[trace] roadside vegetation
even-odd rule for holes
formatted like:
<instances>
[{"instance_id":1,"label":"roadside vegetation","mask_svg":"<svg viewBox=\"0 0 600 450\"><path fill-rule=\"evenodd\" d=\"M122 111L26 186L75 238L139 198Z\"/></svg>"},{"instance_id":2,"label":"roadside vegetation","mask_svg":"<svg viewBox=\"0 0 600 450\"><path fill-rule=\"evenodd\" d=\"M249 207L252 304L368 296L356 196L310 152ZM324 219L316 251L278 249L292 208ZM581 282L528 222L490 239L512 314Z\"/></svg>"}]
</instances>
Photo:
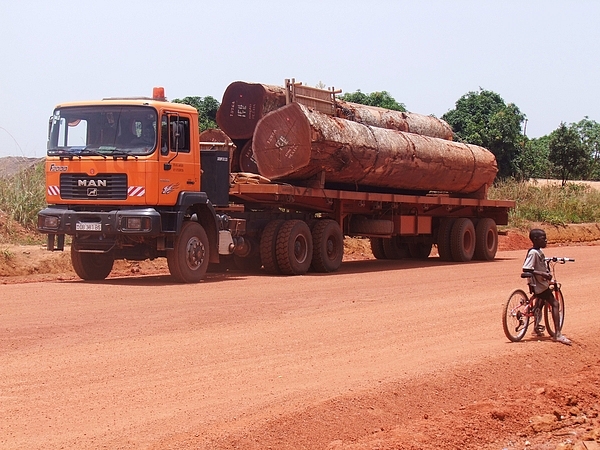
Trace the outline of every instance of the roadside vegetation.
<instances>
[{"instance_id":1,"label":"roadside vegetation","mask_svg":"<svg viewBox=\"0 0 600 450\"><path fill-rule=\"evenodd\" d=\"M497 181L489 192L489 199L508 199L516 201L516 207L509 214L509 227L525 229L530 222L540 222L555 225L561 225L581 223L593 223L600 222L600 191L587 184L568 183L564 185L558 184L540 184L533 182L525 182L508 179L507 180Z\"/></svg>"},{"instance_id":2,"label":"roadside vegetation","mask_svg":"<svg viewBox=\"0 0 600 450\"><path fill-rule=\"evenodd\" d=\"M34 233L20 233L23 228L30 231L35 231L37 222L37 214L45 205L45 185L44 164L39 164L31 168L22 171L8 178L0 178L0 240L7 240L11 242L25 244L43 241L41 234L37 240Z\"/></svg>"}]
</instances>

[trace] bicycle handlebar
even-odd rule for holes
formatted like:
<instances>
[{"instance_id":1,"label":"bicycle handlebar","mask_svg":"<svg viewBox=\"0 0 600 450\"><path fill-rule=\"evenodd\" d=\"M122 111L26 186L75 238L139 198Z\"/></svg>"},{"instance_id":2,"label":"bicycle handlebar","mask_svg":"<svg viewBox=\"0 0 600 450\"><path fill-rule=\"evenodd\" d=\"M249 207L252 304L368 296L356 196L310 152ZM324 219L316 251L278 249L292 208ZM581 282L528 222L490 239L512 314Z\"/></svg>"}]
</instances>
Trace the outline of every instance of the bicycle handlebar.
<instances>
[{"instance_id":1,"label":"bicycle handlebar","mask_svg":"<svg viewBox=\"0 0 600 450\"><path fill-rule=\"evenodd\" d=\"M545 261L548 262L557 262L563 264L564 264L567 262L575 262L575 259L573 258L561 257L548 257L550 258L545 258Z\"/></svg>"}]
</instances>

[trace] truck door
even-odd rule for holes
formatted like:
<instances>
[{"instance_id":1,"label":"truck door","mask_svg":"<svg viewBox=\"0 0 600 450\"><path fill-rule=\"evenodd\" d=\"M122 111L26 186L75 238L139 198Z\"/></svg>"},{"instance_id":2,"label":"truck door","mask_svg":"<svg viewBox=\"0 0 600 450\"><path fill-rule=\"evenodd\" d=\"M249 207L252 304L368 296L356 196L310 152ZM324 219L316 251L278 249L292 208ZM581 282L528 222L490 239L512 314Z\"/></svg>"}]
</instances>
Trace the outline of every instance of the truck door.
<instances>
[{"instance_id":1,"label":"truck door","mask_svg":"<svg viewBox=\"0 0 600 450\"><path fill-rule=\"evenodd\" d=\"M190 117L183 114L163 113L161 118L159 176L158 191L159 198L158 203L165 205L174 205L180 191L198 191L200 187L198 152L194 150L196 146L191 140L193 133L190 127L193 122Z\"/></svg>"}]
</instances>

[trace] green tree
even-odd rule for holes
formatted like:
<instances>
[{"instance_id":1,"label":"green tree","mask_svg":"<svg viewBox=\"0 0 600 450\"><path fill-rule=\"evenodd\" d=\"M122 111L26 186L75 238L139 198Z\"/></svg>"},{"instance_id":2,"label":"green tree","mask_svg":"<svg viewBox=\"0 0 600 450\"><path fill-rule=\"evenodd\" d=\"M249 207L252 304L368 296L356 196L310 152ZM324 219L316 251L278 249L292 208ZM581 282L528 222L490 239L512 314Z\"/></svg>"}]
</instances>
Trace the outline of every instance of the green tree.
<instances>
[{"instance_id":1,"label":"green tree","mask_svg":"<svg viewBox=\"0 0 600 450\"><path fill-rule=\"evenodd\" d=\"M456 102L455 109L449 111L441 117L453 128L456 140L481 146L490 150L496 157L499 172L497 177L502 178L518 175L517 159L522 147L524 139L521 128L525 115L521 113L518 107L512 103L506 104L500 95L494 92L481 89L477 92L473 91L464 95Z\"/></svg>"},{"instance_id":2,"label":"green tree","mask_svg":"<svg viewBox=\"0 0 600 450\"><path fill-rule=\"evenodd\" d=\"M402 111L406 111L405 105L396 101L387 91L380 91L366 94L358 90L353 93L347 93L339 96L340 99L349 102L378 107L393 110Z\"/></svg>"},{"instance_id":3,"label":"green tree","mask_svg":"<svg viewBox=\"0 0 600 450\"><path fill-rule=\"evenodd\" d=\"M549 159L549 149L548 145L551 137L547 135L542 137L530 139L525 138L523 147L516 160L516 165L518 169L518 178L526 180L530 178L549 178L551 171L551 165Z\"/></svg>"},{"instance_id":4,"label":"green tree","mask_svg":"<svg viewBox=\"0 0 600 450\"><path fill-rule=\"evenodd\" d=\"M203 97L193 96L189 96L182 99L174 99L173 103L180 103L190 105L198 110L199 118L199 128L200 132L210 128L218 128L216 121L216 114L220 104L216 99L210 96Z\"/></svg>"},{"instance_id":5,"label":"green tree","mask_svg":"<svg viewBox=\"0 0 600 450\"><path fill-rule=\"evenodd\" d=\"M571 124L570 127L578 133L578 134L587 157L587 163L583 175L587 179L600 180L600 124L593 120L590 120L586 115L584 119L576 123Z\"/></svg>"},{"instance_id":6,"label":"green tree","mask_svg":"<svg viewBox=\"0 0 600 450\"><path fill-rule=\"evenodd\" d=\"M549 143L549 158L553 165L556 173L562 181L563 187L571 177L579 175L585 170L587 157L586 151L576 130L572 127L568 127L562 122L559 127L551 133Z\"/></svg>"}]
</instances>

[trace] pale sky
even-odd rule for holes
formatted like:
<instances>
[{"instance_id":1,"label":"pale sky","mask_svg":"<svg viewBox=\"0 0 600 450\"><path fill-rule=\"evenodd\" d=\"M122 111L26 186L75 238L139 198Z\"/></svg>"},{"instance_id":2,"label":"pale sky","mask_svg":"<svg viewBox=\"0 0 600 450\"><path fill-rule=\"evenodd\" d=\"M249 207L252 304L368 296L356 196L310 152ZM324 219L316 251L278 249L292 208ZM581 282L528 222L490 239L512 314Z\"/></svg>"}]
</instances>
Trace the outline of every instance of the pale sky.
<instances>
[{"instance_id":1,"label":"pale sky","mask_svg":"<svg viewBox=\"0 0 600 450\"><path fill-rule=\"evenodd\" d=\"M233 80L282 85L287 77L314 86L320 82L347 92L387 91L414 113L444 115L462 95L480 88L496 92L508 103L515 103L527 117L527 136L538 137L548 134L562 123L577 122L586 116L600 123L600 0L501 0L495 1L435 0L408 1L402 0L226 1L84 0L69 2L0 0L0 156L45 157L48 120L56 103L122 96L151 96L153 86L164 86L169 99L191 96L212 96L221 102L223 92Z\"/></svg>"}]
</instances>

